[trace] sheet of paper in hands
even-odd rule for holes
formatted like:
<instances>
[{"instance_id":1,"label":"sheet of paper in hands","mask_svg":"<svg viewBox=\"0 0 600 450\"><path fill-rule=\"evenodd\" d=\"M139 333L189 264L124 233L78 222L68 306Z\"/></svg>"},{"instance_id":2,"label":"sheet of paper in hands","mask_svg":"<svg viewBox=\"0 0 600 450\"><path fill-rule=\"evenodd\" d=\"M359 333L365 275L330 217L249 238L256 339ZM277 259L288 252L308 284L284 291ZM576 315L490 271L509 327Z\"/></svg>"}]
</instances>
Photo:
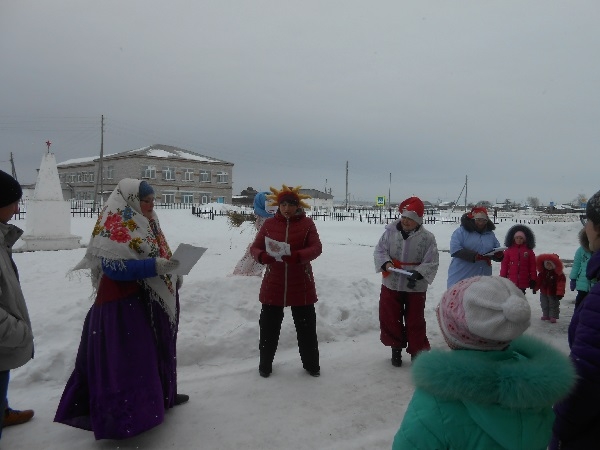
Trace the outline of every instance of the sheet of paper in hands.
<instances>
[{"instance_id":1,"label":"sheet of paper in hands","mask_svg":"<svg viewBox=\"0 0 600 450\"><path fill-rule=\"evenodd\" d=\"M496 247L489 252L484 254L483 256L493 256L496 252L503 251L507 249L507 247Z\"/></svg>"},{"instance_id":2,"label":"sheet of paper in hands","mask_svg":"<svg viewBox=\"0 0 600 450\"><path fill-rule=\"evenodd\" d=\"M265 236L265 248L267 253L272 256L278 261L282 261L281 257L285 255L290 255L291 253L289 244L284 242L277 241Z\"/></svg>"},{"instance_id":3,"label":"sheet of paper in hands","mask_svg":"<svg viewBox=\"0 0 600 450\"><path fill-rule=\"evenodd\" d=\"M172 273L179 275L187 275L207 249L208 248L194 246L189 244L181 243L172 255L171 259L179 260L180 264Z\"/></svg>"},{"instance_id":4,"label":"sheet of paper in hands","mask_svg":"<svg viewBox=\"0 0 600 450\"><path fill-rule=\"evenodd\" d=\"M394 267L392 267L387 270L389 271L396 272L401 274L408 275L408 276L412 275L412 272L411 272L401 269Z\"/></svg>"}]
</instances>

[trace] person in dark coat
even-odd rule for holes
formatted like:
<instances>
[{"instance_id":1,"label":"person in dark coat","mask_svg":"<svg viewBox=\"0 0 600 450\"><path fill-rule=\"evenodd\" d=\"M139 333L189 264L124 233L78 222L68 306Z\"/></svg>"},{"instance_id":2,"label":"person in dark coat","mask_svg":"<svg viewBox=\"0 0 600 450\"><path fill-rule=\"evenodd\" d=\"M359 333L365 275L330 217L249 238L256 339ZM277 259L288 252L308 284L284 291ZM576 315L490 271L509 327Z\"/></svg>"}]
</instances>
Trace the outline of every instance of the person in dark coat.
<instances>
[{"instance_id":1,"label":"person in dark coat","mask_svg":"<svg viewBox=\"0 0 600 450\"><path fill-rule=\"evenodd\" d=\"M574 312L568 329L568 341L570 349L570 358L576 369L578 377L575 387L567 398L555 405L554 410L556 418L553 427L553 435L549 448L551 450L583 450L599 448L600 442L600 283L596 283L580 306ZM598 279L600 275L600 190L589 199L586 209L587 222L585 229L592 255L587 265L587 279Z\"/></svg>"},{"instance_id":2,"label":"person in dark coat","mask_svg":"<svg viewBox=\"0 0 600 450\"><path fill-rule=\"evenodd\" d=\"M189 400L189 396L177 392L176 344L179 319L179 289L182 281L180 276L172 274L180 262L171 259L172 254L154 211L154 190L147 182L133 179L122 179L110 196L96 223L84 258L73 270L89 269L96 298L85 319L74 369L66 385L53 421L93 432L96 439L123 439L133 437L162 423L166 410Z\"/></svg>"},{"instance_id":3,"label":"person in dark coat","mask_svg":"<svg viewBox=\"0 0 600 450\"><path fill-rule=\"evenodd\" d=\"M511 280L524 294L527 287L535 291L537 278L536 257L534 252L535 244L535 236L532 230L525 225L517 224L509 229L506 235L504 244L507 248L504 252L504 257L501 263L500 276Z\"/></svg>"},{"instance_id":4,"label":"person in dark coat","mask_svg":"<svg viewBox=\"0 0 600 450\"><path fill-rule=\"evenodd\" d=\"M319 353L316 329L316 314L314 304L318 301L312 268L310 262L318 257L322 251L322 245L315 225L312 219L306 216L303 208L310 208L302 200L310 197L299 192L300 186L293 188L283 185L281 190L270 187L272 194L266 198L279 207L274 217L266 220L257 234L251 248L251 254L256 261L267 266L260 289L259 299L262 304L259 322L260 331L259 348L260 353L259 374L266 379L272 372L272 365L277 348L285 307L290 306L296 330L299 350L304 370L316 378L320 375Z\"/></svg>"}]
</instances>

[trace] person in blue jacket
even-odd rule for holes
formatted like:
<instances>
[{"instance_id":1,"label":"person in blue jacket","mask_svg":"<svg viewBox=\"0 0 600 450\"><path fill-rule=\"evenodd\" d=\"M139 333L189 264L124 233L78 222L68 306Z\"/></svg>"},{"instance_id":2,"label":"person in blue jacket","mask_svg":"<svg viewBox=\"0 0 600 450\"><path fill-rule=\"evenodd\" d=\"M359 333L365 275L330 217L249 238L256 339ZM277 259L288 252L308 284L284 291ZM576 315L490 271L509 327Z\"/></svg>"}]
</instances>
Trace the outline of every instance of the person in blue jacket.
<instances>
[{"instance_id":1,"label":"person in blue jacket","mask_svg":"<svg viewBox=\"0 0 600 450\"><path fill-rule=\"evenodd\" d=\"M94 432L95 439L123 439L135 436L162 423L166 410L189 400L189 396L177 392L176 344L179 319L179 288L183 279L172 272L180 265L178 261L171 259L172 254L154 211L154 190L147 182L133 179L122 179L110 196L96 223L84 258L73 270L90 269L95 300L85 319L74 369L66 385L55 416L54 421Z\"/></svg>"},{"instance_id":2,"label":"person in blue jacket","mask_svg":"<svg viewBox=\"0 0 600 450\"><path fill-rule=\"evenodd\" d=\"M472 207L470 212L464 214L461 218L461 226L453 232L450 242L450 254L452 258L448 271L447 288L461 280L475 276L492 274L492 261L501 262L504 256L503 251L499 250L490 255L488 254L501 246L494 233L495 225L489 218L486 207Z\"/></svg>"},{"instance_id":3,"label":"person in blue jacket","mask_svg":"<svg viewBox=\"0 0 600 450\"><path fill-rule=\"evenodd\" d=\"M584 227L578 234L580 246L575 253L574 258L569 277L570 279L570 291L578 290L575 300L575 308L578 307L589 292L593 284L591 280L587 278L587 265L592 253L589 248L589 242Z\"/></svg>"},{"instance_id":4,"label":"person in blue jacket","mask_svg":"<svg viewBox=\"0 0 600 450\"><path fill-rule=\"evenodd\" d=\"M570 358L575 367L578 376L576 384L568 397L555 405L554 410L556 417L553 428L553 437L549 446L550 450L593 449L599 448L600 442L600 283L595 283L584 300L574 312L568 330L568 341L570 349ZM589 199L586 209L587 222L584 228L592 255L587 264L587 279L596 281L600 275L600 190Z\"/></svg>"},{"instance_id":5,"label":"person in blue jacket","mask_svg":"<svg viewBox=\"0 0 600 450\"><path fill-rule=\"evenodd\" d=\"M248 245L244 254L234 268L233 275L250 276L262 276L264 266L253 259L250 250L254 237ZM260 230L264 222L269 218L274 216L274 212L277 208L272 209L267 207L267 196L270 192L258 192L255 196L253 205L256 218L254 224L257 233Z\"/></svg>"}]
</instances>

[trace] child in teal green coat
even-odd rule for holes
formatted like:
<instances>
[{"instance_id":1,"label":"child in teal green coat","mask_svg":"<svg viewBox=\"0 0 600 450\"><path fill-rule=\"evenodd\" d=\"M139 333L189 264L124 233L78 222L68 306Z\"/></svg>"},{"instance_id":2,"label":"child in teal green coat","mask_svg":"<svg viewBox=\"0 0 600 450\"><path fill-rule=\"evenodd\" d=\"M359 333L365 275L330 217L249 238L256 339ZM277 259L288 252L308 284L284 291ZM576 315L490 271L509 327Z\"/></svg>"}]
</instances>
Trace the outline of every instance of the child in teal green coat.
<instances>
[{"instance_id":1,"label":"child in teal green coat","mask_svg":"<svg viewBox=\"0 0 600 450\"><path fill-rule=\"evenodd\" d=\"M460 281L445 292L436 310L441 332L452 351L436 349L418 355L412 368L412 376L416 389L394 440L392 450L425 449L519 449L528 450L545 449L550 439L554 416L551 405L567 395L575 380L575 374L567 356L545 343L523 333L530 325L531 310L523 292L508 279L494 276L478 276Z\"/></svg>"}]
</instances>

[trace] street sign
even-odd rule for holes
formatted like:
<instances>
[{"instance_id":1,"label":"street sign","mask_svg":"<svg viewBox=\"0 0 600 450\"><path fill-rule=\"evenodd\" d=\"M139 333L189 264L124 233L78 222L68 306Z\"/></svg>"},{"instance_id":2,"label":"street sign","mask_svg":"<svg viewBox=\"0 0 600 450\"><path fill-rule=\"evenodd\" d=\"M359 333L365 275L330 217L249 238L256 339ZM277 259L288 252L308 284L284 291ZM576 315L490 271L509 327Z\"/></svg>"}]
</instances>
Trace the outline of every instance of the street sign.
<instances>
[{"instance_id":1,"label":"street sign","mask_svg":"<svg viewBox=\"0 0 600 450\"><path fill-rule=\"evenodd\" d=\"M376 199L376 205L379 206L385 206L385 196L378 196Z\"/></svg>"}]
</instances>

